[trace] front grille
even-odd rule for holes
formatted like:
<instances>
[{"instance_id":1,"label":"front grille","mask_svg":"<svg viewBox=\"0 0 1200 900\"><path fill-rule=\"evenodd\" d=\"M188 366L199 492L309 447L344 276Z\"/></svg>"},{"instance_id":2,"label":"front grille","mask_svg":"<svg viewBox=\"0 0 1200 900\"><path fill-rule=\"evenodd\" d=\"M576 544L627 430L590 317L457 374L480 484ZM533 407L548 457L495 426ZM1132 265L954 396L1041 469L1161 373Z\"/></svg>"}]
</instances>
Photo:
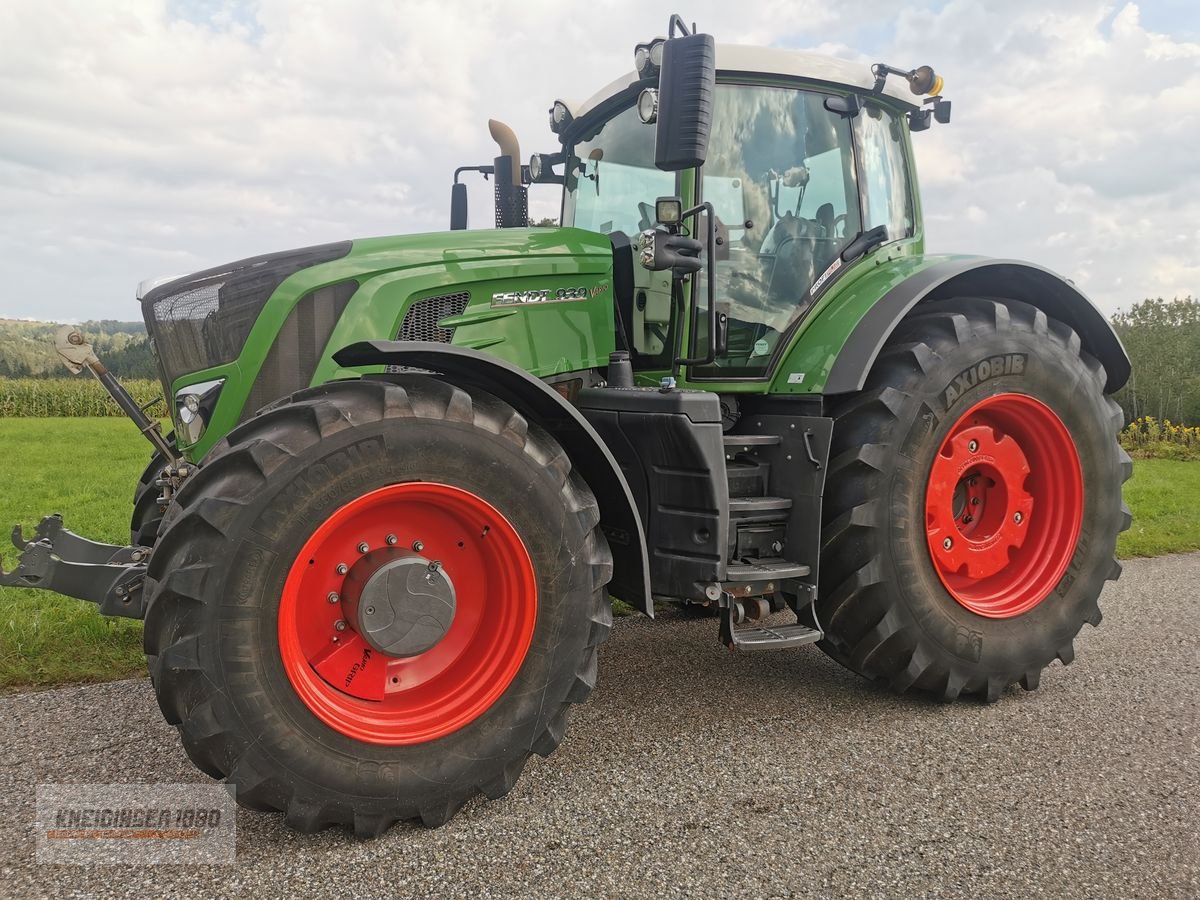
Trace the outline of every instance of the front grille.
<instances>
[{"instance_id":1,"label":"front grille","mask_svg":"<svg viewBox=\"0 0 1200 900\"><path fill-rule=\"evenodd\" d=\"M349 241L251 258L192 274L156 287L142 298L143 314L168 392L173 381L182 375L231 362L239 356L255 321L267 301L287 277L302 269L343 257L350 251Z\"/></svg>"},{"instance_id":2,"label":"front grille","mask_svg":"<svg viewBox=\"0 0 1200 900\"><path fill-rule=\"evenodd\" d=\"M172 381L177 375L206 368L223 361L223 354L212 344L221 337L216 316L220 308L219 297L223 282L213 282L200 287L164 297L152 304L152 321L148 323L156 354L160 360L171 362L168 381ZM215 359L218 363L209 362Z\"/></svg>"},{"instance_id":3,"label":"front grille","mask_svg":"<svg viewBox=\"0 0 1200 900\"><path fill-rule=\"evenodd\" d=\"M438 322L449 317L461 315L467 306L470 296L468 292L457 293L426 298L414 302L407 311L400 327L399 341L434 341L444 343L451 343L454 329L439 327Z\"/></svg>"},{"instance_id":4,"label":"front grille","mask_svg":"<svg viewBox=\"0 0 1200 900\"><path fill-rule=\"evenodd\" d=\"M358 286L356 281L351 280L324 287L306 294L291 311L277 335L255 380L241 414L240 421L248 419L268 403L309 386L318 364L324 355L333 330Z\"/></svg>"}]
</instances>

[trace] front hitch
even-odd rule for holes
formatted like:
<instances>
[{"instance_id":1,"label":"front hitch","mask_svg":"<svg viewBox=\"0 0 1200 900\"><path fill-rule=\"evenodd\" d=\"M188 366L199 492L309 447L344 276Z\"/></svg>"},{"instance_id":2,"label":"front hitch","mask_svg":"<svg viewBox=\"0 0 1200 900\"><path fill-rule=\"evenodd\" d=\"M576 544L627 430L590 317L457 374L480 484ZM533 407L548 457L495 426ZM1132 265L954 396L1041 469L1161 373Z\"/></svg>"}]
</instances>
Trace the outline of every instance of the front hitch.
<instances>
[{"instance_id":1,"label":"front hitch","mask_svg":"<svg viewBox=\"0 0 1200 900\"><path fill-rule=\"evenodd\" d=\"M32 540L25 540L20 524L13 527L12 542L20 552L16 569L7 573L0 564L0 586L43 589L97 604L102 615L142 619L146 613L143 587L150 548L104 544L84 538L64 528L62 517L56 514L44 518L37 527Z\"/></svg>"}]
</instances>

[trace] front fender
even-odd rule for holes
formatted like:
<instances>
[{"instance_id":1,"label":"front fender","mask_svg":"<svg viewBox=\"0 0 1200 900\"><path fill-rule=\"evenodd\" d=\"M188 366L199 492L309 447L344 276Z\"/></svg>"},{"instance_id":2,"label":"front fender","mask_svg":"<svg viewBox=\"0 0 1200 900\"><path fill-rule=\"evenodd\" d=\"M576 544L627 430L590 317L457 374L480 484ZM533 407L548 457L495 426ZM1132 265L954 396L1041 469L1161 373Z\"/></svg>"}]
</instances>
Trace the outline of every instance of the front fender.
<instances>
[{"instance_id":1,"label":"front fender","mask_svg":"<svg viewBox=\"0 0 1200 900\"><path fill-rule=\"evenodd\" d=\"M350 368L383 365L425 369L453 385L480 389L502 400L555 436L598 500L602 524L613 555L614 571L610 589L618 598L652 617L653 609L644 530L631 490L612 453L578 410L544 382L508 362L470 349L428 342L364 341L342 348L332 356L337 365Z\"/></svg>"}]
</instances>

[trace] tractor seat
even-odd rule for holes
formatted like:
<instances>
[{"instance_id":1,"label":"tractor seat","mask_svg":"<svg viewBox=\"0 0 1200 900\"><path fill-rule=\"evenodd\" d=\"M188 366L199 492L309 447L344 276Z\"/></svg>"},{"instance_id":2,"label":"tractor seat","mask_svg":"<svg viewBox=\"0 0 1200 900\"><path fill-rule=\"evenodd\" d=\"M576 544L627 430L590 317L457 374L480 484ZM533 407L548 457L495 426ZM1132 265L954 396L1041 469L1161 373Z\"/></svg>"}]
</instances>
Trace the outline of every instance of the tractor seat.
<instances>
[{"instance_id":1,"label":"tractor seat","mask_svg":"<svg viewBox=\"0 0 1200 900\"><path fill-rule=\"evenodd\" d=\"M763 259L763 271L769 273L767 291L770 305L776 308L800 302L819 274L815 259L816 245L825 243L826 230L814 221L788 213L776 221L763 245L773 248L773 254Z\"/></svg>"}]
</instances>

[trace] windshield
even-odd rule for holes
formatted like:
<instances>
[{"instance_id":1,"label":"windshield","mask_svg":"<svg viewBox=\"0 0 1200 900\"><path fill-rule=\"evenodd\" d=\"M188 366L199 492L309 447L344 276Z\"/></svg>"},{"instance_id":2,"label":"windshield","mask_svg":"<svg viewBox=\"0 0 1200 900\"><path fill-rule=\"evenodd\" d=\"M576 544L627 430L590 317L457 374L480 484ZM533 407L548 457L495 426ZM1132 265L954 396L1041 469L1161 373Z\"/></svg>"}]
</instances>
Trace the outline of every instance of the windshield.
<instances>
[{"instance_id":1,"label":"windshield","mask_svg":"<svg viewBox=\"0 0 1200 900\"><path fill-rule=\"evenodd\" d=\"M654 165L655 129L642 123L632 106L608 120L593 138L576 144L566 166L566 189L563 223L605 234L618 231L634 237L642 230L654 226L654 202L658 197L675 195L675 174L656 169Z\"/></svg>"}]
</instances>

